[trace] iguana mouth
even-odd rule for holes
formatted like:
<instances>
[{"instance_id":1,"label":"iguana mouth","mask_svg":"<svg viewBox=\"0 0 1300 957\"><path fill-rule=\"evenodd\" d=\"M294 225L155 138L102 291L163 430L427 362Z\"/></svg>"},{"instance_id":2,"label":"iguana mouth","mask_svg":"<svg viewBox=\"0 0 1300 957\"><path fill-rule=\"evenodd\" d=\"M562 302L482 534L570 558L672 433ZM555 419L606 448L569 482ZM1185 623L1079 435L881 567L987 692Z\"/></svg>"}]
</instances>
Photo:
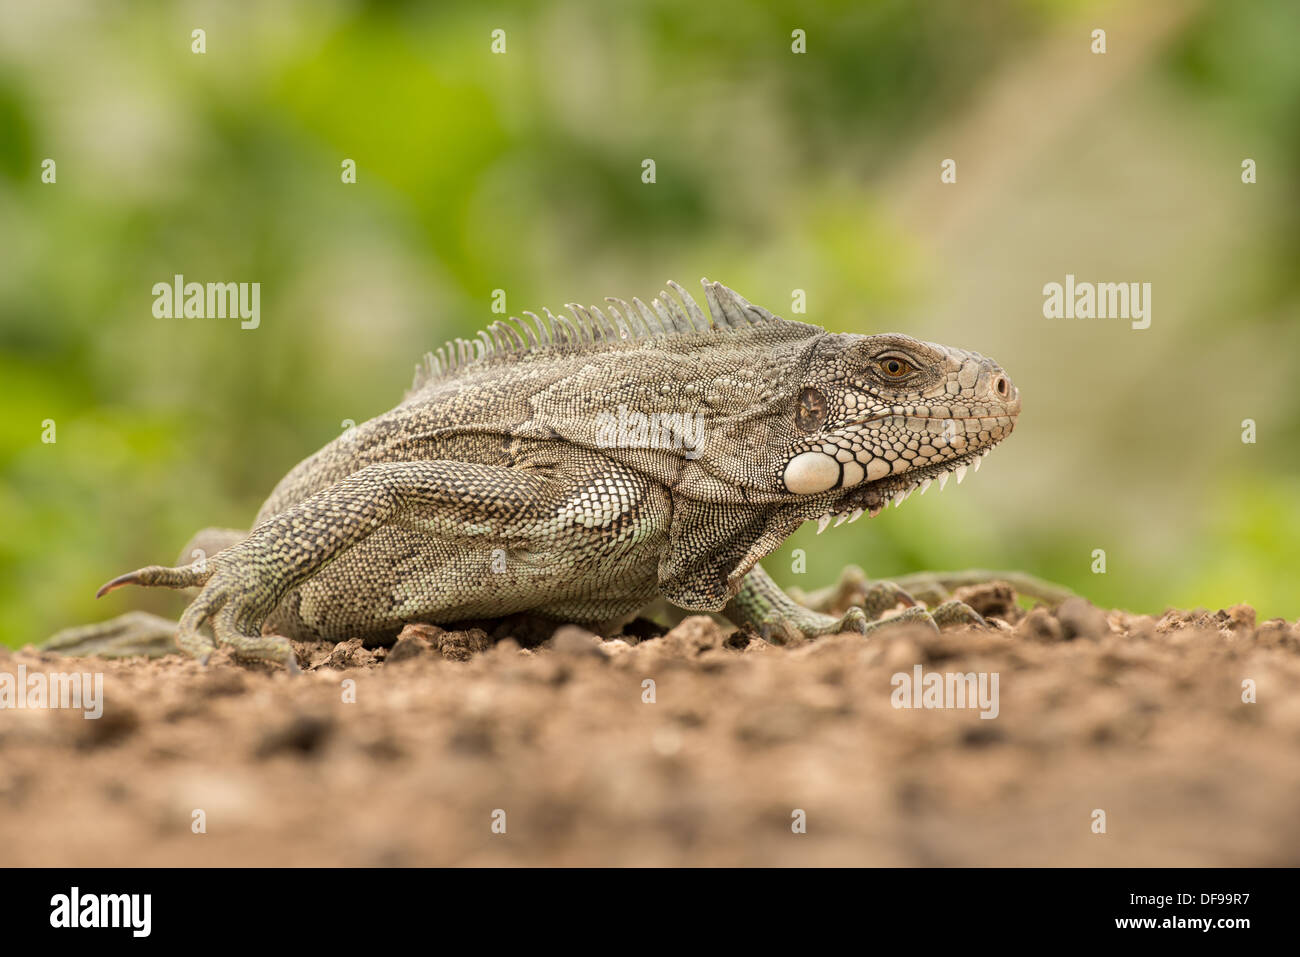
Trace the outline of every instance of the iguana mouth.
<instances>
[{"instance_id":1,"label":"iguana mouth","mask_svg":"<svg viewBox=\"0 0 1300 957\"><path fill-rule=\"evenodd\" d=\"M949 460L907 470L901 474L888 476L853 488L836 503L833 510L818 518L818 535L834 522L835 526L855 521L864 514L874 517L891 504L898 508L918 487L923 495L936 480L941 490L945 487L950 476L955 475L958 485L962 482L970 470L978 471L983 457L992 451L993 446L965 452Z\"/></svg>"},{"instance_id":2,"label":"iguana mouth","mask_svg":"<svg viewBox=\"0 0 1300 957\"><path fill-rule=\"evenodd\" d=\"M1000 420L1008 417L1006 413L993 413L982 415L945 416L931 415L919 415L911 413L895 411L891 411L871 415L859 420L852 421L836 428L843 430L854 427L871 424L893 418L916 419L923 421L950 421L958 423L976 422L986 420Z\"/></svg>"}]
</instances>

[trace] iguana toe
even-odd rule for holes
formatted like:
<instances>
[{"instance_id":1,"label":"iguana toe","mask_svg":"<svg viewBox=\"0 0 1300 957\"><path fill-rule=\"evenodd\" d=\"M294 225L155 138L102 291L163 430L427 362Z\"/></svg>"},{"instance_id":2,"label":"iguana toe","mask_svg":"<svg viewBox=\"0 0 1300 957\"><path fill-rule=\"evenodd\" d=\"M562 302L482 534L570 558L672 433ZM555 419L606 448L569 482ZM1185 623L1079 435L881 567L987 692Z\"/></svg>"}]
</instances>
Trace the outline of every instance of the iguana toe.
<instances>
[{"instance_id":1,"label":"iguana toe","mask_svg":"<svg viewBox=\"0 0 1300 957\"><path fill-rule=\"evenodd\" d=\"M800 608L790 609L784 614L775 614L756 624L756 630L763 639L774 644L795 644L826 635L850 632L865 634L869 627L868 617L860 607L849 608L841 617L826 615Z\"/></svg>"},{"instance_id":2,"label":"iguana toe","mask_svg":"<svg viewBox=\"0 0 1300 957\"><path fill-rule=\"evenodd\" d=\"M203 585L210 576L211 572L206 563L196 562L191 564L177 567L171 567L158 565L148 566L120 575L101 586L95 594L99 598L116 589L128 585L136 585L148 587L160 587L183 588Z\"/></svg>"},{"instance_id":3,"label":"iguana toe","mask_svg":"<svg viewBox=\"0 0 1300 957\"><path fill-rule=\"evenodd\" d=\"M888 581L872 582L865 591L860 604L870 619L878 619L886 612L901 604L906 608L915 607L918 603L915 598L896 583Z\"/></svg>"},{"instance_id":4,"label":"iguana toe","mask_svg":"<svg viewBox=\"0 0 1300 957\"><path fill-rule=\"evenodd\" d=\"M872 634L882 629L903 624L911 624L931 629L937 632L939 628L929 611L918 605L905 609L897 614L875 620L869 623L865 633Z\"/></svg>"},{"instance_id":5,"label":"iguana toe","mask_svg":"<svg viewBox=\"0 0 1300 957\"><path fill-rule=\"evenodd\" d=\"M961 601L955 599L944 602L931 610L931 616L940 629L964 627L991 628L989 624L981 615L968 605Z\"/></svg>"},{"instance_id":6,"label":"iguana toe","mask_svg":"<svg viewBox=\"0 0 1300 957\"><path fill-rule=\"evenodd\" d=\"M853 606L848 609L838 622L836 626L837 632L852 632L864 634L868 631L869 617L866 611L862 607Z\"/></svg>"}]
</instances>

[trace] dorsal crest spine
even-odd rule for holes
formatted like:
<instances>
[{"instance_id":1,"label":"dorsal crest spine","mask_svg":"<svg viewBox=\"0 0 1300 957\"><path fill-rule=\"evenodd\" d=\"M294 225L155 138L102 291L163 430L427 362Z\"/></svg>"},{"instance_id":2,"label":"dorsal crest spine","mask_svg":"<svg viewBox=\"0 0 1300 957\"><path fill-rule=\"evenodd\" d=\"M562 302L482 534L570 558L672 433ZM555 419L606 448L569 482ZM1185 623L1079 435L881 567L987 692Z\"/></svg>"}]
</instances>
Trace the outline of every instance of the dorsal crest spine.
<instances>
[{"instance_id":1,"label":"dorsal crest spine","mask_svg":"<svg viewBox=\"0 0 1300 957\"><path fill-rule=\"evenodd\" d=\"M523 311L526 321L513 316L493 323L473 339L456 339L425 355L416 368L411 393L460 372L468 366L496 357L545 350L583 348L594 345L691 334L784 320L751 303L722 283L701 279L708 310L707 314L687 291L673 280L649 305L635 297L630 301L608 296L606 308L567 303L568 315L543 308L544 318L531 311Z\"/></svg>"}]
</instances>

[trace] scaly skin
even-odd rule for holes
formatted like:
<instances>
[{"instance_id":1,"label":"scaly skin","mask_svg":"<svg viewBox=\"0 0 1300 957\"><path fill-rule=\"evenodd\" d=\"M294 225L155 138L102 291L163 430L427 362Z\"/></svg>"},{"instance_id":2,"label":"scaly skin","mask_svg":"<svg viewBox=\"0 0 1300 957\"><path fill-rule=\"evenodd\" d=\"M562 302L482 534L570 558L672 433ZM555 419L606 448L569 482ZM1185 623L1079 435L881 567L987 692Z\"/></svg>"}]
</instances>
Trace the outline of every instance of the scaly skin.
<instances>
[{"instance_id":1,"label":"scaly skin","mask_svg":"<svg viewBox=\"0 0 1300 957\"><path fill-rule=\"evenodd\" d=\"M980 621L973 611L941 606L931 615L900 587L878 582L858 606L837 619L803 608L781 592L757 563L805 521L852 521L955 471L959 479L1013 429L1020 407L1018 392L997 364L983 356L898 335L844 335L776 317L719 284L704 281L708 316L680 286L647 304L613 299L606 310L569 305L571 315L498 323L472 343L459 340L427 358L405 400L394 409L348 432L291 470L268 497L250 533L227 532L223 547L174 567L149 566L111 580L100 593L126 584L201 588L179 623L177 644L199 658L226 644L240 657L294 663L287 637L390 639L408 622L448 623L524 611L602 627L662 597L685 609L719 612L769 638L788 641L843 630L866 632L880 615L902 603L902 619L942 624ZM700 428L700 442L653 442L635 429L611 430L620 412L683 416ZM64 651L80 645L63 635Z\"/></svg>"}]
</instances>

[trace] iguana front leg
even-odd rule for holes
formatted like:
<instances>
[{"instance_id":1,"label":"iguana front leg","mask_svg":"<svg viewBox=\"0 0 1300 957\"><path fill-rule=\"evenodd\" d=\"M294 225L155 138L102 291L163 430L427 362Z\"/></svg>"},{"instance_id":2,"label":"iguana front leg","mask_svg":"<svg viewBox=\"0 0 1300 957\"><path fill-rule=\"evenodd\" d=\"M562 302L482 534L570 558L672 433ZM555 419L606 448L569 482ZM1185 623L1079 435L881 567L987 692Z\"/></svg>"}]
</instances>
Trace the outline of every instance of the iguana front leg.
<instances>
[{"instance_id":1,"label":"iguana front leg","mask_svg":"<svg viewBox=\"0 0 1300 957\"><path fill-rule=\"evenodd\" d=\"M539 472L449 461L374 463L263 522L241 542L215 555L180 567L148 566L112 580L99 593L129 584L203 588L180 619L177 644L204 661L218 644L229 646L241 658L277 661L295 667L290 641L279 635L263 635L260 628L286 594L385 525L405 526L452 539L489 535L505 538L520 535L563 494L564 482ZM357 574L384 574L384 570L361 567ZM200 629L209 623L216 642Z\"/></svg>"},{"instance_id":2,"label":"iguana front leg","mask_svg":"<svg viewBox=\"0 0 1300 957\"><path fill-rule=\"evenodd\" d=\"M738 627L750 627L766 640L778 644L848 631L866 634L883 626L914 621L933 628L937 627L930 614L898 586L888 582L873 583L864 593L861 604L852 606L841 616L826 615L802 606L783 592L757 563L745 577L737 594L728 602L722 613ZM901 603L906 607L899 614L886 618L879 617Z\"/></svg>"}]
</instances>

